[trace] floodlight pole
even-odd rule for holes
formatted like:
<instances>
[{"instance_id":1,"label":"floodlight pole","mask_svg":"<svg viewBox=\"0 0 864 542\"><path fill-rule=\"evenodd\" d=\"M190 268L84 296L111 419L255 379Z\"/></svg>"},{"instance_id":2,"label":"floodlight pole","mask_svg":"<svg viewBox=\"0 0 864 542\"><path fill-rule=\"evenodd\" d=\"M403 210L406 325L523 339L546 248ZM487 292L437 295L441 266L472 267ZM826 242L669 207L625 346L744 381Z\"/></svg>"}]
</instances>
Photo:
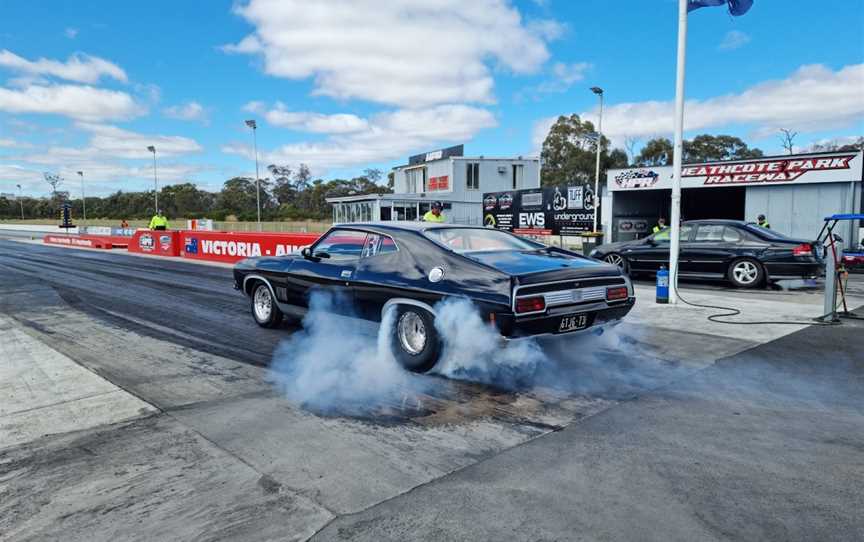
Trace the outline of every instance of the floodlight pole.
<instances>
[{"instance_id":1,"label":"floodlight pole","mask_svg":"<svg viewBox=\"0 0 864 542\"><path fill-rule=\"evenodd\" d=\"M21 212L21 219L23 222L24 218L23 194L22 185L18 184L16 185L19 190L19 200Z\"/></svg>"},{"instance_id":2,"label":"floodlight pole","mask_svg":"<svg viewBox=\"0 0 864 542\"><path fill-rule=\"evenodd\" d=\"M602 141L602 128L603 100L604 92L602 88L598 87L591 87L592 92L598 95L599 99L599 114L597 132L597 149L596 156L595 179L593 230L595 234L597 233L598 217L600 209L601 198L599 188L600 164Z\"/></svg>"},{"instance_id":3,"label":"floodlight pole","mask_svg":"<svg viewBox=\"0 0 864 542\"><path fill-rule=\"evenodd\" d=\"M259 165L257 147L257 122L254 120L246 120L245 122L247 126L251 128L253 132L253 145L255 156L256 180L256 195L257 217L257 231L262 231L261 220L260 189L260 184Z\"/></svg>"},{"instance_id":4,"label":"floodlight pole","mask_svg":"<svg viewBox=\"0 0 864 542\"><path fill-rule=\"evenodd\" d=\"M156 154L156 150L155 146L148 146L147 149L152 152L153 156L153 162L154 184L154 204L155 208L154 210L154 214L158 213L159 209L158 202L158 182L157 173Z\"/></svg>"},{"instance_id":5,"label":"floodlight pole","mask_svg":"<svg viewBox=\"0 0 864 542\"><path fill-rule=\"evenodd\" d=\"M685 81L688 0L679 0L678 13L679 17L676 82L674 140L672 193L671 198L670 232L669 291L669 303L674 305L678 303L677 284L679 257L681 181L683 150L684 105Z\"/></svg>"},{"instance_id":6,"label":"floodlight pole","mask_svg":"<svg viewBox=\"0 0 864 542\"><path fill-rule=\"evenodd\" d=\"M83 208L82 218L85 225L87 221L86 214L86 199L85 190L84 175L82 170L77 172L81 180L82 202L82 210Z\"/></svg>"}]
</instances>

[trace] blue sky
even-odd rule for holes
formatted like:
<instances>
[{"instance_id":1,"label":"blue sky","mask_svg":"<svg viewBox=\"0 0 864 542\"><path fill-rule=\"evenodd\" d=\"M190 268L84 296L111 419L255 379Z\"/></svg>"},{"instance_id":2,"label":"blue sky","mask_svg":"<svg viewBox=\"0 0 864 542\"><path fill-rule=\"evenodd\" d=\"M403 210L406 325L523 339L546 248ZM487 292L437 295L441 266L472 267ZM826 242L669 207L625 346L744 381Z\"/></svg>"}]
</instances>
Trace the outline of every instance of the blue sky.
<instances>
[{"instance_id":1,"label":"blue sky","mask_svg":"<svg viewBox=\"0 0 864 542\"><path fill-rule=\"evenodd\" d=\"M368 167L391 168L410 154L463 142L469 155L535 155L550 123L558 114L580 113L596 119L596 98L587 88L598 84L607 91L604 130L618 146L672 133L671 104L674 94L677 3L673 0L424 0L336 0L164 1L143 2L0 2L0 192L48 193L41 172L59 172L74 195L78 187L76 171L84 171L92 195L152 187L152 157L145 147L157 146L160 183L190 181L214 190L232 176L254 174L252 139L243 119L256 118L261 163L308 164L323 178L355 175ZM803 149L816 142L864 135L864 2L859 0L785 1L757 0L748 15L734 19L722 8L705 8L689 14L687 133L732 133L769 153L781 151L778 128L797 130L796 144Z\"/></svg>"}]
</instances>

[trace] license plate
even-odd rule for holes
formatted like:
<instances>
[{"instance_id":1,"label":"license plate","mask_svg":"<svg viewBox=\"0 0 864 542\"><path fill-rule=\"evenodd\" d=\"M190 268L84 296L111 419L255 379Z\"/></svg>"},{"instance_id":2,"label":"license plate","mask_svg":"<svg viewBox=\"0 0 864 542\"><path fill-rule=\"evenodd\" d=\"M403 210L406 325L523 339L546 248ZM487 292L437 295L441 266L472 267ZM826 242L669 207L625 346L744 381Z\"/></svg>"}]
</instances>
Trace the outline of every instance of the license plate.
<instances>
[{"instance_id":1,"label":"license plate","mask_svg":"<svg viewBox=\"0 0 864 542\"><path fill-rule=\"evenodd\" d=\"M583 329L587 327L588 319L586 314L566 316L561 318L558 331L560 333Z\"/></svg>"}]
</instances>

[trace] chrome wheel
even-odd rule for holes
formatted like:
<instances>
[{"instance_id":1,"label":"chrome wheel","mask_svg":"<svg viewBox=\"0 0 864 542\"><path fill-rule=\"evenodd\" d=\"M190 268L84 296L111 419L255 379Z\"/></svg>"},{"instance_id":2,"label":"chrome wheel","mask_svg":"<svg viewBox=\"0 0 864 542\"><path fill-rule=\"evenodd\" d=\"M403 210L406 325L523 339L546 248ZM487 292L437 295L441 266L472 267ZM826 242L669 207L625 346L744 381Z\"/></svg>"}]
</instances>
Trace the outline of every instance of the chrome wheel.
<instances>
[{"instance_id":1,"label":"chrome wheel","mask_svg":"<svg viewBox=\"0 0 864 542\"><path fill-rule=\"evenodd\" d=\"M613 253L608 255L604 257L604 261L611 264L619 267L623 267L624 260L622 256Z\"/></svg>"},{"instance_id":2,"label":"chrome wheel","mask_svg":"<svg viewBox=\"0 0 864 542\"><path fill-rule=\"evenodd\" d=\"M256 318L261 322L265 322L269 320L272 312L272 299L268 288L263 285L259 285L255 291L253 301L253 308Z\"/></svg>"},{"instance_id":3,"label":"chrome wheel","mask_svg":"<svg viewBox=\"0 0 864 542\"><path fill-rule=\"evenodd\" d=\"M734 278L739 284L748 285L752 284L759 278L759 269L756 264L748 260L744 260L737 263L733 268L732 273Z\"/></svg>"},{"instance_id":4,"label":"chrome wheel","mask_svg":"<svg viewBox=\"0 0 864 542\"><path fill-rule=\"evenodd\" d=\"M426 345L427 337L426 329L422 318L416 313L412 311L407 311L400 316L397 325L397 335L403 350L413 355L418 354L423 351Z\"/></svg>"}]
</instances>

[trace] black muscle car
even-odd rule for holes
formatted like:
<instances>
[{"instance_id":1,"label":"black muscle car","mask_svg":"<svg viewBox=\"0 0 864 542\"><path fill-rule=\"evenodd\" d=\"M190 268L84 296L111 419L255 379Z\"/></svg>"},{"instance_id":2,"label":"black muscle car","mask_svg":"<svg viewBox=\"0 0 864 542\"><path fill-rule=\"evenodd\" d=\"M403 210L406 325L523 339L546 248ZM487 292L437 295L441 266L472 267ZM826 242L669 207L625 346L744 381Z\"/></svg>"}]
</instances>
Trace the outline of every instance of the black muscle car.
<instances>
[{"instance_id":1,"label":"black muscle car","mask_svg":"<svg viewBox=\"0 0 864 542\"><path fill-rule=\"evenodd\" d=\"M568 251L539 244L496 229L417 222L384 222L335 226L299 255L250 258L237 263L234 268L235 288L250 296L253 319L263 327L277 327L284 315L301 316L308 307L310 293L321 288L351 299L353 316L379 322L390 307L396 310L391 340L394 355L405 368L416 371L428 371L438 360L441 344L434 325L436 303L450 296L470 299L483 319L496 327L505 339L574 332L622 319L635 304L631 282L618 266L602 263Z\"/></svg>"},{"instance_id":2,"label":"black muscle car","mask_svg":"<svg viewBox=\"0 0 864 542\"><path fill-rule=\"evenodd\" d=\"M706 279L726 279L739 288L753 288L775 279L814 278L822 273L821 249L816 242L790 238L775 231L742 221L720 219L687 221L682 224L680 237L679 276ZM643 239L600 245L590 253L591 257L619 266L632 275L656 273L661 265L669 266L670 234L669 228Z\"/></svg>"}]
</instances>

